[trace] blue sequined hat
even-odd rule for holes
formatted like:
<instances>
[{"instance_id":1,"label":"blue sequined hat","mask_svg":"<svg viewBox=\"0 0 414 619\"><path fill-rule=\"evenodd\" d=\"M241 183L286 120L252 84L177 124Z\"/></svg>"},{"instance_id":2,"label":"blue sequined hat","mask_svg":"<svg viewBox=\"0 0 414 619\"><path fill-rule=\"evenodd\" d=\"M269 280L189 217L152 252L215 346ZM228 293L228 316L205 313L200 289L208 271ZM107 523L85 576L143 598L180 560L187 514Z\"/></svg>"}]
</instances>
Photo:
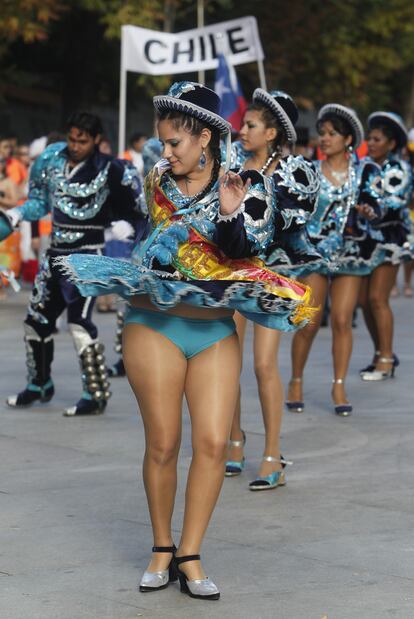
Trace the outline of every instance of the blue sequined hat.
<instances>
[{"instance_id":1,"label":"blue sequined hat","mask_svg":"<svg viewBox=\"0 0 414 619\"><path fill-rule=\"evenodd\" d=\"M378 111L371 114L368 118L368 125L369 131L379 125L385 125L390 127L394 133L398 148L402 148L406 146L408 141L408 132L401 117L397 113L382 111Z\"/></svg>"},{"instance_id":2,"label":"blue sequined hat","mask_svg":"<svg viewBox=\"0 0 414 619\"><path fill-rule=\"evenodd\" d=\"M258 88L254 91L252 99L254 103L259 103L267 107L270 111L277 119L286 133L286 136L289 143L296 142L297 137L294 125L295 125L298 119L298 111L296 105L291 97L285 92L275 90L268 92L261 88Z\"/></svg>"},{"instance_id":3,"label":"blue sequined hat","mask_svg":"<svg viewBox=\"0 0 414 619\"><path fill-rule=\"evenodd\" d=\"M363 127L356 113L353 109L337 103L330 103L325 105L319 110L318 117L318 121L327 114L334 114L347 121L350 127L353 140L352 141L352 145L355 149L359 147L364 138L364 132Z\"/></svg>"},{"instance_id":4,"label":"blue sequined hat","mask_svg":"<svg viewBox=\"0 0 414 619\"><path fill-rule=\"evenodd\" d=\"M159 112L170 110L178 111L192 116L218 129L222 135L231 132L231 124L219 115L220 106L221 102L219 96L212 90L198 83L186 81L174 83L170 88L167 95L160 95L153 98L154 107Z\"/></svg>"}]
</instances>

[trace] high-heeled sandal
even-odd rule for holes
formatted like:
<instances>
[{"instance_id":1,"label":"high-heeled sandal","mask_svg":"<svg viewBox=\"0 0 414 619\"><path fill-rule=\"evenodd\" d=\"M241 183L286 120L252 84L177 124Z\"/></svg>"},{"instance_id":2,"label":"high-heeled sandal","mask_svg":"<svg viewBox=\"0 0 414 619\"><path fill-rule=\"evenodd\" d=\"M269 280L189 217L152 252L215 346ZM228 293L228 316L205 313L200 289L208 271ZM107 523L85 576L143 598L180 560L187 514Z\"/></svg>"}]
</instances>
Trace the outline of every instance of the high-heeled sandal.
<instances>
[{"instance_id":1,"label":"high-heeled sandal","mask_svg":"<svg viewBox=\"0 0 414 619\"><path fill-rule=\"evenodd\" d=\"M193 598L205 600L218 600L220 597L220 593L216 585L208 577L201 579L189 580L185 573L180 570L179 566L183 563L193 561L200 561L200 555L188 555L180 557L174 556L174 563L180 583L180 588L181 592L186 594Z\"/></svg>"},{"instance_id":2,"label":"high-heeled sandal","mask_svg":"<svg viewBox=\"0 0 414 619\"><path fill-rule=\"evenodd\" d=\"M368 372L372 372L374 371L376 366L375 364L380 355L380 351L375 351L374 358L372 362L365 367L360 369L359 372L360 375L364 374Z\"/></svg>"},{"instance_id":3,"label":"high-heeled sandal","mask_svg":"<svg viewBox=\"0 0 414 619\"><path fill-rule=\"evenodd\" d=\"M304 401L285 401L285 405L286 405L288 411L296 413L300 413L304 411ZM302 378L291 378L290 383L295 382L302 382Z\"/></svg>"},{"instance_id":4,"label":"high-heeled sandal","mask_svg":"<svg viewBox=\"0 0 414 619\"><path fill-rule=\"evenodd\" d=\"M338 405L334 405L334 409L335 413L339 416L344 416L342 417L350 416L352 413L353 409L352 405L348 403ZM335 384L341 384L345 383L343 379L332 379L332 383Z\"/></svg>"},{"instance_id":5,"label":"high-heeled sandal","mask_svg":"<svg viewBox=\"0 0 414 619\"><path fill-rule=\"evenodd\" d=\"M161 570L154 572L145 571L141 579L139 586L139 590L142 592L158 591L168 587L169 583L177 581L178 577L176 567L174 561L174 557L177 549L174 545L170 547L163 547L155 546L151 549L153 553L172 553L172 557L169 565L165 570Z\"/></svg>"},{"instance_id":6,"label":"high-heeled sandal","mask_svg":"<svg viewBox=\"0 0 414 619\"><path fill-rule=\"evenodd\" d=\"M375 367L373 371L361 373L361 379L364 381L369 381L376 382L386 380L394 377L396 365L394 355L392 358L382 357L378 357L378 363L388 363L393 365L387 370L377 370Z\"/></svg>"},{"instance_id":7,"label":"high-heeled sandal","mask_svg":"<svg viewBox=\"0 0 414 619\"><path fill-rule=\"evenodd\" d=\"M370 372L374 372L376 369L376 363L374 362L373 362L367 366L359 371L360 375ZM400 364L400 362L398 356L394 353L393 352L392 359L394 367L394 371ZM380 351L375 351L375 353L374 360L375 358L378 363L380 355Z\"/></svg>"},{"instance_id":8,"label":"high-heeled sandal","mask_svg":"<svg viewBox=\"0 0 414 619\"><path fill-rule=\"evenodd\" d=\"M271 462L281 462L282 465L282 469L274 472L266 476L258 477L249 484L249 489L253 491L259 491L272 489L277 487L286 485L286 480L284 470L287 464L292 464L292 462L286 461L282 456L278 459L272 456L264 456L262 461Z\"/></svg>"},{"instance_id":9,"label":"high-heeled sandal","mask_svg":"<svg viewBox=\"0 0 414 619\"><path fill-rule=\"evenodd\" d=\"M241 461L236 461L230 460L226 462L225 471L225 476L228 477L237 476L241 474L244 469L245 464L245 460L244 455ZM245 431L241 430L243 436L242 440L229 440L229 447L244 447L246 443L246 438Z\"/></svg>"}]
</instances>

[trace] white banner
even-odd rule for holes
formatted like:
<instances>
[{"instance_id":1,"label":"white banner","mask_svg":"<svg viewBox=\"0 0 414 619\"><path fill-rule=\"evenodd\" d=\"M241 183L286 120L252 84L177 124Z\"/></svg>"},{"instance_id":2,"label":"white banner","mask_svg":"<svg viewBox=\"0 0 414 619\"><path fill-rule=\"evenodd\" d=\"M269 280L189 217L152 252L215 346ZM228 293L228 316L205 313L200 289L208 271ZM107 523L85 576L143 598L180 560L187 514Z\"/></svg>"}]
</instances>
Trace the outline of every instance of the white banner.
<instances>
[{"instance_id":1,"label":"white banner","mask_svg":"<svg viewBox=\"0 0 414 619\"><path fill-rule=\"evenodd\" d=\"M217 58L217 53L223 53L231 66L256 61L262 61L264 57L257 26L256 18L251 16L176 33L168 33L146 29L139 27L128 25L122 27L121 70L154 75L166 75L178 73L195 72L202 70L215 69L218 63Z\"/></svg>"}]
</instances>

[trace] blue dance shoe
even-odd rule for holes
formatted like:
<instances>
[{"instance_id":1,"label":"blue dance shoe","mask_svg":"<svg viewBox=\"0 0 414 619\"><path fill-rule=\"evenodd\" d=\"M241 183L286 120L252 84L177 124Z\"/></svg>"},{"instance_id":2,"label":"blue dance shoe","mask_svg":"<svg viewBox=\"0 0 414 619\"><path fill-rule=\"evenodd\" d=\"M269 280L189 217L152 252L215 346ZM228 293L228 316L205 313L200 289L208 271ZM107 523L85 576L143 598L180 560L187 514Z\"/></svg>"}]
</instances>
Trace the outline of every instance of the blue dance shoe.
<instances>
[{"instance_id":1,"label":"blue dance shoe","mask_svg":"<svg viewBox=\"0 0 414 619\"><path fill-rule=\"evenodd\" d=\"M282 462L282 469L274 472L266 476L259 477L252 481L249 485L249 489L253 491L259 491L273 489L282 486L286 485L286 480L285 475L283 470L286 466L286 464L291 464L291 462L285 461L282 456L280 459L278 459L272 456L264 456L262 461L273 462Z\"/></svg>"},{"instance_id":2,"label":"blue dance shoe","mask_svg":"<svg viewBox=\"0 0 414 619\"><path fill-rule=\"evenodd\" d=\"M231 477L240 475L244 469L245 465L245 458L243 457L241 461L234 461L230 460L226 462L225 475L227 477ZM246 436L244 431L241 430L243 436L242 440L229 440L229 447L244 447L246 442Z\"/></svg>"}]
</instances>

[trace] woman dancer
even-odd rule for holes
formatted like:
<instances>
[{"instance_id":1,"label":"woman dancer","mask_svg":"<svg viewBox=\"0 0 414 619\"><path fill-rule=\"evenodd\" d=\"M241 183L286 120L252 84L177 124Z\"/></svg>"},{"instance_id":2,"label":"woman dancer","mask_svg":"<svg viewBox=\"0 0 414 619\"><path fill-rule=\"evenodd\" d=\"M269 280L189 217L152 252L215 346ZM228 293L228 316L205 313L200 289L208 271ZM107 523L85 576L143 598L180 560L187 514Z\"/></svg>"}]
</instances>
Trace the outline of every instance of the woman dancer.
<instances>
[{"instance_id":1,"label":"woman dancer","mask_svg":"<svg viewBox=\"0 0 414 619\"><path fill-rule=\"evenodd\" d=\"M278 218L285 218L279 230L286 238L286 230L290 231L302 226L313 209L319 185L318 176L311 164L300 157L288 157L281 160L283 148L295 142L296 134L294 126L298 118L296 105L289 95L281 91L267 92L259 87L254 91L252 103L246 111L240 133L240 142L233 143L232 156L232 166L240 170L254 169L273 179L274 208ZM253 327L254 331L253 347L254 351L254 365L265 430L265 442L263 456L258 477L248 485L251 491L269 490L286 483L283 468L285 464L280 455L280 434L283 410L283 387L278 368L278 355L281 332L256 323ZM240 392L232 425L229 456L226 466L226 477L238 476L244 470L245 462L243 454L245 435L241 428ZM237 312L235 317L242 355L246 328L246 319ZM279 244L270 263L276 270L286 261L282 259L283 250ZM295 261L299 262L301 258L295 250ZM285 185L288 177L290 182L289 188Z\"/></svg>"},{"instance_id":2,"label":"woman dancer","mask_svg":"<svg viewBox=\"0 0 414 619\"><path fill-rule=\"evenodd\" d=\"M201 599L219 599L219 592L215 584L207 578L200 562L199 550L224 478L225 459L232 418L236 402L240 367L240 353L232 313L234 309L267 326L288 330L302 325L308 314L309 288L271 272L259 258L249 258L272 240L274 233L272 201L263 184L261 175L254 171L240 176L230 173L221 178L220 134L229 136L230 125L218 115L220 100L214 92L199 84L183 82L173 85L167 95L154 98L164 158L146 178L146 200L153 229L141 250L141 266L104 257L70 257L61 261L73 276L83 294L116 291L130 300L123 342L124 360L128 378L136 396L144 423L146 442L143 473L154 537L153 557L140 582L140 591L155 591L165 587L178 576L182 592ZM192 426L193 455L187 482L183 527L178 550L173 544L171 525L177 479L177 461L181 436L181 408L184 395L188 404Z\"/></svg>"},{"instance_id":3,"label":"woman dancer","mask_svg":"<svg viewBox=\"0 0 414 619\"><path fill-rule=\"evenodd\" d=\"M380 169L376 164L366 161L359 162L353 155L353 150L357 148L363 138L362 125L353 110L341 105L332 103L322 107L319 113L317 125L321 149L327 158L319 164L322 175L321 186L316 210L307 227L311 238L323 258L295 270L301 281L311 285L315 302L320 309L315 319L292 339L292 376L289 386L287 406L291 412L302 412L304 408L302 389L302 378L307 359L315 336L319 328L326 296L330 285L333 365L334 373L332 392L335 413L345 417L352 413L352 407L347 399L345 391L345 380L352 348L352 315L358 298L361 276L369 273L381 262L381 254L373 237L381 238L372 229L369 223L380 215L379 199L381 191Z\"/></svg>"},{"instance_id":4,"label":"woman dancer","mask_svg":"<svg viewBox=\"0 0 414 619\"><path fill-rule=\"evenodd\" d=\"M393 353L393 314L389 301L391 292L395 282L400 262L413 259L407 237L410 229L408 208L412 197L412 173L409 164L398 155L399 151L406 146L408 134L401 118L394 113L379 111L370 115L368 119L368 152L370 159L381 166L383 181L385 214L376 227L382 232L384 239L379 245L385 250L381 264L375 268L371 274L363 279L359 302L363 309L365 321L373 342L375 353L372 363L360 372L363 381L381 381L394 376L395 367L399 364L398 359Z\"/></svg>"}]
</instances>

